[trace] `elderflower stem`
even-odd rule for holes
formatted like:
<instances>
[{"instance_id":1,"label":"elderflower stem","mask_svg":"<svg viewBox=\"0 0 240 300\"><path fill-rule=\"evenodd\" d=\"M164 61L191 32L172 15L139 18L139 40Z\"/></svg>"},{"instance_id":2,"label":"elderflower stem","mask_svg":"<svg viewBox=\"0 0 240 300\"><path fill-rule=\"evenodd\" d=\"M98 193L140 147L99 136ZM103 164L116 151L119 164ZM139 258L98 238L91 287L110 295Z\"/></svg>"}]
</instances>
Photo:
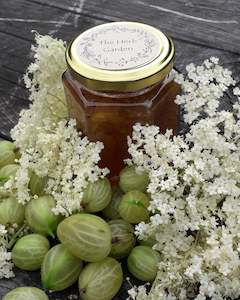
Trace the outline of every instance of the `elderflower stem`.
<instances>
[{"instance_id":1,"label":"elderflower stem","mask_svg":"<svg viewBox=\"0 0 240 300\"><path fill-rule=\"evenodd\" d=\"M49 92L47 94L57 99L58 100L66 107L66 103L59 97Z\"/></svg>"},{"instance_id":2,"label":"elderflower stem","mask_svg":"<svg viewBox=\"0 0 240 300\"><path fill-rule=\"evenodd\" d=\"M16 242L19 236L24 230L26 227L25 223L24 225L22 225L16 233L12 236L11 240L7 243L6 248L7 249L9 249L7 250L11 249Z\"/></svg>"}]
</instances>

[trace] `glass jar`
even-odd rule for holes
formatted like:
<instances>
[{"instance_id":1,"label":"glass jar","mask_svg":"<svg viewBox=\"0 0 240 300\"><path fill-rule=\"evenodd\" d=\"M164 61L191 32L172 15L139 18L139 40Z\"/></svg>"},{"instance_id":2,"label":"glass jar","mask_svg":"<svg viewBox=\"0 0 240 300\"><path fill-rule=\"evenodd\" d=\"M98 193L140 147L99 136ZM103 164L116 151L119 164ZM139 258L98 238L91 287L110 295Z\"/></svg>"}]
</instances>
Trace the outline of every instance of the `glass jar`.
<instances>
[{"instance_id":1,"label":"glass jar","mask_svg":"<svg viewBox=\"0 0 240 300\"><path fill-rule=\"evenodd\" d=\"M173 66L174 46L172 41L159 30L149 25L132 22L115 22L97 26L86 31L73 40L68 47L66 54L68 69L63 75L63 80L70 117L75 118L77 122L77 128L85 134L92 141L103 141L104 149L101 155L101 165L110 169L112 178L118 174L124 164L123 160L128 157L127 146L127 138L132 132L132 126L136 123L158 125L163 133L168 128L173 129L176 133L178 114L178 108L174 101L176 95L180 92L180 88L173 80L171 73Z\"/></svg>"}]
</instances>

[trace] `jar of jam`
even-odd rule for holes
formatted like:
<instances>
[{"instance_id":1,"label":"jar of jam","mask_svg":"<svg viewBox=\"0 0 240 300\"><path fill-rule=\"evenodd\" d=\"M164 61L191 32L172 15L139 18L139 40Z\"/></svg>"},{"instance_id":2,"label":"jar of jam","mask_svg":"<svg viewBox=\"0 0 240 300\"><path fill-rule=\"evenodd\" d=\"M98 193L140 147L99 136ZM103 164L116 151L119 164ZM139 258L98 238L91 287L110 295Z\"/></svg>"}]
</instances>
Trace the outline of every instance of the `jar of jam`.
<instances>
[{"instance_id":1,"label":"jar of jam","mask_svg":"<svg viewBox=\"0 0 240 300\"><path fill-rule=\"evenodd\" d=\"M77 122L77 128L85 134L92 141L100 141L104 143L104 149L101 156L101 165L110 168L112 178L117 175L124 164L123 160L128 157L127 136L131 135L133 125L138 122L142 124L154 124L159 126L163 133L168 127L176 131L178 112L177 106L174 101L176 95L180 92L180 88L173 80L171 73L173 67L174 47L172 40L159 30L149 25L133 22L113 22L94 27L82 33L71 42L66 51L66 59L68 68L63 75L63 81L70 117L75 118Z\"/></svg>"}]
</instances>

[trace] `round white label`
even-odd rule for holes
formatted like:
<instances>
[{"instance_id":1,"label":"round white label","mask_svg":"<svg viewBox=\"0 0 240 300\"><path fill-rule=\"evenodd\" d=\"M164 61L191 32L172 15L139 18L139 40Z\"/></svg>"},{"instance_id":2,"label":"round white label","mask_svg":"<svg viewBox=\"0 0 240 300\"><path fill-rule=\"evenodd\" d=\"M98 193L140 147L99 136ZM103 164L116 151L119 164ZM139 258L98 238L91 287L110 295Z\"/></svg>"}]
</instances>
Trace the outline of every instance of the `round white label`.
<instances>
[{"instance_id":1,"label":"round white label","mask_svg":"<svg viewBox=\"0 0 240 300\"><path fill-rule=\"evenodd\" d=\"M136 25L127 26L126 24L116 23L109 23L107 26L97 27L91 29L83 33L76 46L77 55L81 61L93 67L106 70L126 70L138 68L150 63L160 55L162 50L162 47L158 38L151 32L144 29L136 24Z\"/></svg>"}]
</instances>

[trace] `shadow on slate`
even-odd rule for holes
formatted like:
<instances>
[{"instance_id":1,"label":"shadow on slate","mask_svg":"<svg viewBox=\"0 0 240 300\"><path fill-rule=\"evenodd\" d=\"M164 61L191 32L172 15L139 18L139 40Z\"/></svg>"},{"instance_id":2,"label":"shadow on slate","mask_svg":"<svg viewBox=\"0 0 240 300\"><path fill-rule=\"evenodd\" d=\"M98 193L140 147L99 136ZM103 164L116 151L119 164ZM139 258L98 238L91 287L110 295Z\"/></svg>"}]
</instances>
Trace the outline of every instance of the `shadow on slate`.
<instances>
[{"instance_id":1,"label":"shadow on slate","mask_svg":"<svg viewBox=\"0 0 240 300\"><path fill-rule=\"evenodd\" d=\"M0 281L0 298L2 299L3 296L11 290L17 287L24 286L30 286L37 287L42 289L41 285L41 281L40 272L36 271L32 272L19 270L15 267L14 272L16 276L15 278L9 280L5 279ZM74 285L63 291L57 292L53 292L51 293L47 292L50 300L70 300L69 296L77 294L78 298L73 298L74 300L81 299L79 295L77 282ZM128 281L125 278L124 281L119 292L112 300L126 300L128 296L127 289L128 291L131 287ZM132 285L139 285L143 283L130 276L125 262L125 260L122 264L124 274L124 278L129 277Z\"/></svg>"}]
</instances>

